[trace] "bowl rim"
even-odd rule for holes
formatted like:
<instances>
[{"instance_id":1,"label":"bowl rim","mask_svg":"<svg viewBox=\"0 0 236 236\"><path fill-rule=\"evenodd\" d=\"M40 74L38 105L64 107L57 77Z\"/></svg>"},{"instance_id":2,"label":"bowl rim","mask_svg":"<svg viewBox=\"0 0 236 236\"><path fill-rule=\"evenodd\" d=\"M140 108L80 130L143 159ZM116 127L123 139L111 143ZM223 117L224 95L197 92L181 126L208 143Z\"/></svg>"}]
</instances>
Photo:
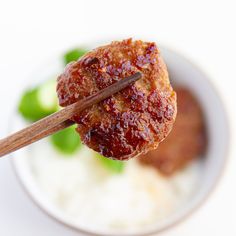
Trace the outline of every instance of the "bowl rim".
<instances>
[{"instance_id":1,"label":"bowl rim","mask_svg":"<svg viewBox=\"0 0 236 236\"><path fill-rule=\"evenodd\" d=\"M214 178L206 193L202 196L190 206L186 212L177 219L175 217L174 221L166 225L162 226L158 229L156 229L142 233L123 233L125 234L115 233L109 234L99 233L81 228L77 227L62 220L58 217L50 212L38 201L34 197L30 192L24 182L18 171L18 169L14 158L12 158L10 160L13 171L18 182L28 197L37 207L39 209L47 215L51 219L60 224L64 226L68 229L74 232L81 233L85 235L98 236L141 236L152 235L163 232L169 230L183 222L185 220L200 208L213 193L224 175L229 156L231 144L231 134L230 130L231 124L229 117L229 112L226 105L222 95L218 88L212 81L212 77L207 74L195 61L186 57L181 53L177 50L172 48L167 45L160 44L159 48L163 49L171 53L179 56L185 60L193 67L200 72L206 78L207 82L216 95L218 95L219 104L224 112L224 117L227 136L227 141L224 150L224 157L222 161L223 164ZM10 130L10 121L8 124L7 130ZM92 42L88 42L88 45L92 45ZM13 157L14 153L9 156ZM16 111L15 111L10 113L12 114ZM96 41L100 42L101 40Z\"/></svg>"}]
</instances>

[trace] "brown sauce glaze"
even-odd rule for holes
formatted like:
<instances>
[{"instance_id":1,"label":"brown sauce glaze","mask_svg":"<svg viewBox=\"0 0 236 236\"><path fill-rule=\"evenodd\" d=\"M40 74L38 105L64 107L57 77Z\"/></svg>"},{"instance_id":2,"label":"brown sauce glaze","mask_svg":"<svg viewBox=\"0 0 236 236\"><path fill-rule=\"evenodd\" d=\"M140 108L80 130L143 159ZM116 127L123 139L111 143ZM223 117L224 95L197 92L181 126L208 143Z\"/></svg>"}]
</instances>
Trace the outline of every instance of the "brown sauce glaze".
<instances>
[{"instance_id":1,"label":"brown sauce glaze","mask_svg":"<svg viewBox=\"0 0 236 236\"><path fill-rule=\"evenodd\" d=\"M166 67L157 48L155 43L149 43L129 39L119 42L112 42L111 44L95 49L84 56L79 60L68 64L64 71L58 78L57 92L61 106L67 106L108 86L123 78L127 77L139 71L143 74L142 78L134 84L130 86L118 93L94 106L76 115L72 118L78 125L77 129L83 142L89 147L107 157L115 159L124 160L129 158L156 148L161 141L167 136L171 129L175 119L176 113L176 96L170 84Z\"/></svg>"}]
</instances>

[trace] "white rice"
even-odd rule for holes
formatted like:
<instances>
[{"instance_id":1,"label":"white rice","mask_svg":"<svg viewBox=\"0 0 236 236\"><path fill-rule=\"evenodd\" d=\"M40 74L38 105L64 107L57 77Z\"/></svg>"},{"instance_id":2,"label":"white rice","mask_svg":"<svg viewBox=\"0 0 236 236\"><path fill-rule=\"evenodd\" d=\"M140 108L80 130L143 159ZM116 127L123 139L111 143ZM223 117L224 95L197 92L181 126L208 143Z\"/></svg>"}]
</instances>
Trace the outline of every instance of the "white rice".
<instances>
[{"instance_id":1,"label":"white rice","mask_svg":"<svg viewBox=\"0 0 236 236\"><path fill-rule=\"evenodd\" d=\"M84 147L74 156L64 156L59 153L46 141L33 145L30 152L29 163L36 181L41 190L50 200L54 204L63 212L70 222L79 227L85 229L102 232L135 232L149 228L164 220L178 210L194 193L198 185L200 164L196 162L191 164L180 173L176 174L170 178L166 178L161 175L154 169L150 167L145 167L141 165L134 159L127 162L124 171L120 174L113 174L102 165L98 159L94 157L92 153L88 148Z\"/></svg>"}]
</instances>

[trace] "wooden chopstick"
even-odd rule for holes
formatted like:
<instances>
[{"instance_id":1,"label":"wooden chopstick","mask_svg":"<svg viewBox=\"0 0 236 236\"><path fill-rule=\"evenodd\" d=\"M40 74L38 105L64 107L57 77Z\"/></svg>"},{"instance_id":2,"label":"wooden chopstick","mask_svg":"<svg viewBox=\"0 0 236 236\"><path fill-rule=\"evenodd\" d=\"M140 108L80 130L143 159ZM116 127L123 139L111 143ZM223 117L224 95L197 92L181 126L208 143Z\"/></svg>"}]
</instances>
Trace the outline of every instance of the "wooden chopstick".
<instances>
[{"instance_id":1,"label":"wooden chopstick","mask_svg":"<svg viewBox=\"0 0 236 236\"><path fill-rule=\"evenodd\" d=\"M35 142L56 132L72 125L74 123L70 119L72 116L93 105L100 102L105 99L114 94L118 92L126 87L141 78L142 74L138 72L133 75L129 77L123 79L102 90L98 91L98 92L75 103L70 105L63 109L51 115L44 118L21 130L5 138L0 140L0 157L10 153L19 149Z\"/></svg>"},{"instance_id":2,"label":"wooden chopstick","mask_svg":"<svg viewBox=\"0 0 236 236\"><path fill-rule=\"evenodd\" d=\"M17 150L33 143L41 139L51 135L52 134L69 127L70 126L74 124L76 124L71 120L67 120L63 122L56 126L46 130L33 136L29 139L26 139L20 142L19 140L19 145L18 145L14 148L12 147L10 151L10 152L2 155L5 155L12 152L13 152ZM0 141L0 148L1 146L1 139ZM1 156L1 149L0 151L0 158Z\"/></svg>"}]
</instances>

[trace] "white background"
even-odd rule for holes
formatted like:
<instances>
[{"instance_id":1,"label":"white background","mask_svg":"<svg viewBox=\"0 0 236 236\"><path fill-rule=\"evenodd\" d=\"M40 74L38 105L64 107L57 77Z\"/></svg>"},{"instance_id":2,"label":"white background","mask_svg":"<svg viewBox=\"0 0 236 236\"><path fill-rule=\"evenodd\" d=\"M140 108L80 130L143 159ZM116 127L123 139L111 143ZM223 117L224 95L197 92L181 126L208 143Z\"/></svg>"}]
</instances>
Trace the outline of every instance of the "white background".
<instances>
[{"instance_id":1,"label":"white background","mask_svg":"<svg viewBox=\"0 0 236 236\"><path fill-rule=\"evenodd\" d=\"M5 136L9 115L17 100L19 93L33 71L54 54L58 54L75 45L98 39L136 37L152 38L156 41L175 49L193 60L199 65L211 76L212 80L223 96L230 118L232 139L229 159L223 176L215 191L204 205L193 215L184 222L163 235L177 236L222 235L236 235L236 171L235 148L236 90L236 6L234 1L198 0L153 1L149 0L141 1L122 0L116 1L88 1L32 0L26 1L0 0L0 133L0 137ZM39 210L33 204L23 192L14 175L8 158L2 158L0 162L0 235L9 236L45 236L62 235L73 236L77 235L47 217Z\"/></svg>"}]
</instances>

